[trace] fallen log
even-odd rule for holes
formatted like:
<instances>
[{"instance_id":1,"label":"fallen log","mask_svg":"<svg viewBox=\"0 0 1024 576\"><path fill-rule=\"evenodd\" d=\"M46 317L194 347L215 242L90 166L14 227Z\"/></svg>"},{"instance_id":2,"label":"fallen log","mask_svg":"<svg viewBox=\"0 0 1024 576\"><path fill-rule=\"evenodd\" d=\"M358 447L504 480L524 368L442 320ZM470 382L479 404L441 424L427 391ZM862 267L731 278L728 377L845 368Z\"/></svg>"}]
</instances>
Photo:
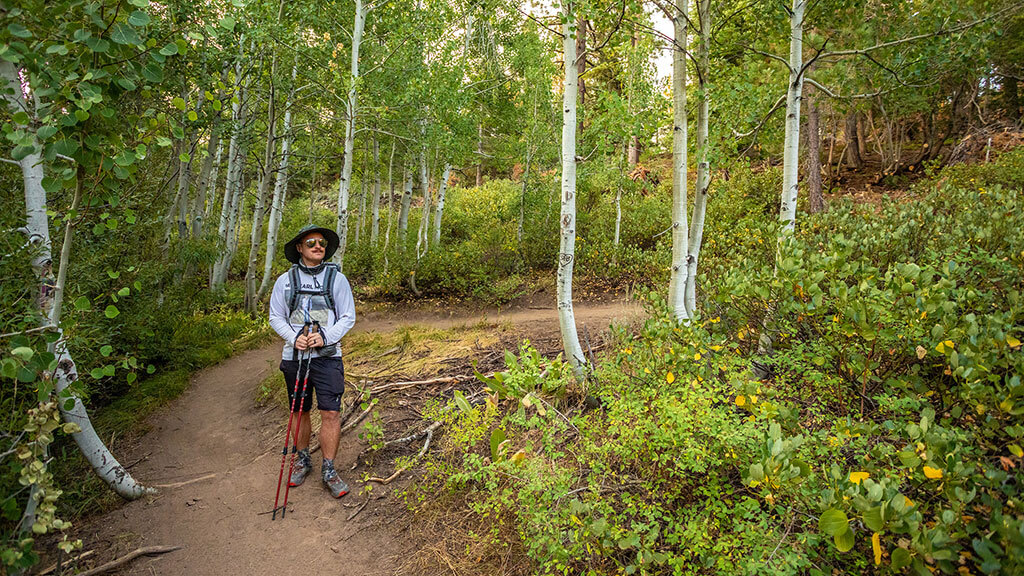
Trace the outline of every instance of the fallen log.
<instances>
[{"instance_id":1,"label":"fallen log","mask_svg":"<svg viewBox=\"0 0 1024 576\"><path fill-rule=\"evenodd\" d=\"M150 546L137 549L131 553L95 568L79 573L79 576L93 576L108 572L141 556L146 556L162 554L181 549L181 546Z\"/></svg>"}]
</instances>

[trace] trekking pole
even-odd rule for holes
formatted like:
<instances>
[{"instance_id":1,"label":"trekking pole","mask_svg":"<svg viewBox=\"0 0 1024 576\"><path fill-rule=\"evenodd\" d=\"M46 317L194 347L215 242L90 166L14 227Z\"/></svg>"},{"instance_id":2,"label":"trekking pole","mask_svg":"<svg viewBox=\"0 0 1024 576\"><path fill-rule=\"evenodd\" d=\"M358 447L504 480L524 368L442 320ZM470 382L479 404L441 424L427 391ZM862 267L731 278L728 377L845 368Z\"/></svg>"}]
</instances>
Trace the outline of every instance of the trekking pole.
<instances>
[{"instance_id":1,"label":"trekking pole","mask_svg":"<svg viewBox=\"0 0 1024 576\"><path fill-rule=\"evenodd\" d=\"M305 377L303 383L299 404L299 418L296 423L296 431L293 437L294 447L297 448L298 437L301 424L301 416L304 406L304 398L309 377L312 355L312 349L308 347L308 356L310 359L307 363L307 368ZM293 450L291 461L289 468L289 482L286 483L284 497L284 501L282 505L282 517L283 519L287 508L288 498L291 483L290 480L294 467L296 452ZM308 328L309 324L308 315L308 309L307 311L306 330L308 335L310 333ZM313 333L319 333L319 324L315 322L313 324L316 329Z\"/></svg>"},{"instance_id":2,"label":"trekking pole","mask_svg":"<svg viewBox=\"0 0 1024 576\"><path fill-rule=\"evenodd\" d=\"M289 447L291 438L292 422L295 415L295 403L296 397L294 394L292 398L284 448L283 447L281 466L274 507L272 515L272 520L276 519L281 486ZM300 353L295 382L293 385L293 392L297 391L299 378L302 376L302 355ZM309 367L311 360L312 351L307 348L306 355L306 377L308 380ZM308 331L309 324L305 324L299 335L305 335ZM296 437L298 434L298 426L296 426ZM302 395L304 395L305 387L304 383ZM284 512L282 508L282 519L284 516Z\"/></svg>"}]
</instances>

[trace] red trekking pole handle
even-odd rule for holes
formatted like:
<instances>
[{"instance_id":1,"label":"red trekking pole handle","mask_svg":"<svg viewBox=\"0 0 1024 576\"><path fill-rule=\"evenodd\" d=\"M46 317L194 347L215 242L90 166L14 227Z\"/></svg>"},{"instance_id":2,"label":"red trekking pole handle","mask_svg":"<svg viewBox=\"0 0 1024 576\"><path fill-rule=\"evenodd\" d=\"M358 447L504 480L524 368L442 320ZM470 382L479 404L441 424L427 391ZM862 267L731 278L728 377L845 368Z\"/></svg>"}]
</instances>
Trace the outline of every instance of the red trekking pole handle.
<instances>
[{"instance_id":1,"label":"red trekking pole handle","mask_svg":"<svg viewBox=\"0 0 1024 576\"><path fill-rule=\"evenodd\" d=\"M294 393L297 389L298 385L298 380L302 373L302 356L300 353L299 358L299 362L296 373L296 379L293 385L293 395L290 407L290 411L286 434L285 445L283 449L281 465L274 507L272 515L272 520L276 519L281 486L289 447L291 443L292 422L295 415L295 403L296 397ZM308 379L309 368L311 360L312 351L307 349L306 354L306 379ZM309 325L308 322L298 334L303 335L308 335ZM296 429L296 438L297 436L299 427L297 422ZM303 397L305 392L305 381L302 392ZM282 506L282 519L284 516L284 510ZM287 495L284 502L286 507ZM302 407L300 402L300 412ZM294 454L292 461L294 464Z\"/></svg>"},{"instance_id":2,"label":"red trekking pole handle","mask_svg":"<svg viewBox=\"0 0 1024 576\"><path fill-rule=\"evenodd\" d=\"M307 364L306 373L303 381L302 390L299 396L299 418L296 420L295 433L292 437L293 447L291 462L289 466L289 482L285 483L285 487L284 500L282 504L282 517L283 519L287 509L288 498L290 487L290 480L294 467L296 452L293 448L297 448L298 437L301 424L301 415L303 411L305 394L311 369L312 352L312 348L307 348ZM303 329L306 335L310 334L310 324L307 322ZM315 333L319 333L319 326L318 322L313 322L313 327L316 328ZM287 434L286 437L286 446L285 453L287 453Z\"/></svg>"}]
</instances>

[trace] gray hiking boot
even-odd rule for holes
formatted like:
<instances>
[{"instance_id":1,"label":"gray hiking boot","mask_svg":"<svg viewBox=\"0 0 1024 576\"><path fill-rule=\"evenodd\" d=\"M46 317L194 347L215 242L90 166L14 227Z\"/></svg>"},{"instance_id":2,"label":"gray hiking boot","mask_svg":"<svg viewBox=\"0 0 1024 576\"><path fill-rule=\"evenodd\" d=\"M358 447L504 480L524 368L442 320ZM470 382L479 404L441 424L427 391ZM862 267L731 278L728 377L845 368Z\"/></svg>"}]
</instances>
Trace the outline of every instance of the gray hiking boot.
<instances>
[{"instance_id":1,"label":"gray hiking boot","mask_svg":"<svg viewBox=\"0 0 1024 576\"><path fill-rule=\"evenodd\" d=\"M300 457L297 458L293 469L289 478L289 487L296 487L301 485L311 470L311 462Z\"/></svg>"},{"instance_id":2,"label":"gray hiking boot","mask_svg":"<svg viewBox=\"0 0 1024 576\"><path fill-rule=\"evenodd\" d=\"M324 485L334 498L339 498L345 495L349 492L349 486L344 482L336 471L332 470L323 478Z\"/></svg>"}]
</instances>

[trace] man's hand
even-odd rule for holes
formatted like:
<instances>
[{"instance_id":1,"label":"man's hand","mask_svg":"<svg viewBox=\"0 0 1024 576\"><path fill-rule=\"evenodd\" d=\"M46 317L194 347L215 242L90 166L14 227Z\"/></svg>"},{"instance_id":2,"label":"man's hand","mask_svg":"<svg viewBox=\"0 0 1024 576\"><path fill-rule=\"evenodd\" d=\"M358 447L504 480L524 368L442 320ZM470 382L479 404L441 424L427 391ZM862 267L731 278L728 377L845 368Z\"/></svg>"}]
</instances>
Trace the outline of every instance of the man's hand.
<instances>
[{"instance_id":1,"label":"man's hand","mask_svg":"<svg viewBox=\"0 0 1024 576\"><path fill-rule=\"evenodd\" d=\"M322 335L318 332L308 335L306 341L306 345L311 348L319 348L324 346L324 341Z\"/></svg>"},{"instance_id":2,"label":"man's hand","mask_svg":"<svg viewBox=\"0 0 1024 576\"><path fill-rule=\"evenodd\" d=\"M295 348L300 351L304 351L310 347L309 342L310 337L305 334L300 334L296 337L295 344Z\"/></svg>"}]
</instances>

